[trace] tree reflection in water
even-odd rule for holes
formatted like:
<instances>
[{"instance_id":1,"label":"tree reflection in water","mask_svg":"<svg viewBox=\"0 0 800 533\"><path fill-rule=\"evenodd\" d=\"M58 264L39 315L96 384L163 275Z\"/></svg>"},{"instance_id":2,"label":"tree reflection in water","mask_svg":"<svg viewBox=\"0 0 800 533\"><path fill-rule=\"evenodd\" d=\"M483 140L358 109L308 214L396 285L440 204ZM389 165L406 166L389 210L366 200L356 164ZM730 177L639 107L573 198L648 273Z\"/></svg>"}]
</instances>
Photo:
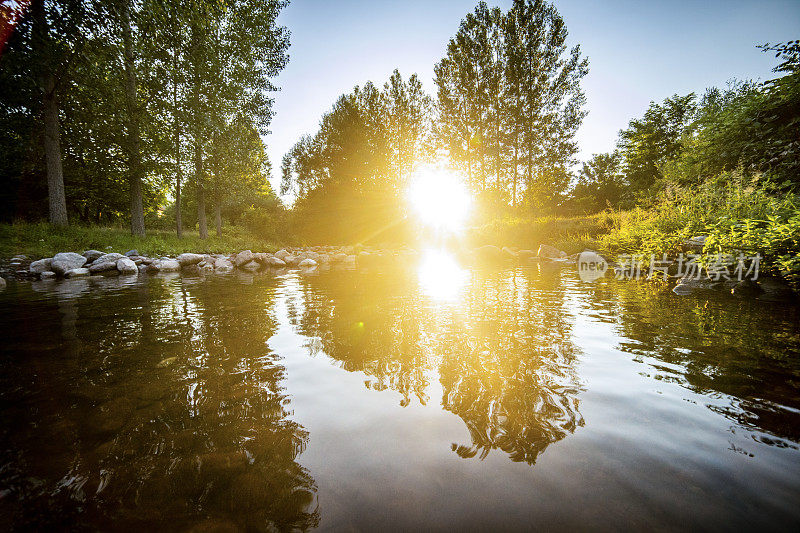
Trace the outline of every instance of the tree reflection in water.
<instances>
[{"instance_id":1,"label":"tree reflection in water","mask_svg":"<svg viewBox=\"0 0 800 533\"><path fill-rule=\"evenodd\" d=\"M443 389L441 406L462 418L472 438L470 444L453 444L453 450L462 457L486 457L493 448L503 450L512 460L532 463L548 445L562 439L584 423L579 408L580 385L576 369L576 348L571 339L571 312L565 308L565 296L557 277L521 275L512 271L473 271L459 297L438 298L440 294L414 279L415 273L399 269L358 277L333 274L300 281L305 305L301 316L293 317L300 333L317 341L309 344L311 353L324 352L347 371L360 371L370 376L365 385L380 390L389 388L401 393L400 406L407 406L414 398L426 405L432 377L436 375Z\"/></svg>"},{"instance_id":2,"label":"tree reflection in water","mask_svg":"<svg viewBox=\"0 0 800 533\"><path fill-rule=\"evenodd\" d=\"M289 402L281 384L285 371L266 345L276 326L264 311L272 305L274 280L262 277L260 290L243 291L236 284L207 281L195 284L159 278L137 287L112 293L104 286L103 301L67 295L37 300L14 310L16 317L2 316L4 325L11 322L7 361L2 374L4 466L0 479L5 490L2 509L9 523L30 528L104 528L113 520L116 528L239 528L247 530L310 529L319 523L315 481L295 460L307 444L308 433L289 417ZM36 332L47 337L48 353L32 352L28 348L41 345L28 328L18 327L30 314L38 320L57 315L59 307L72 337L63 339L61 330Z\"/></svg>"}]
</instances>

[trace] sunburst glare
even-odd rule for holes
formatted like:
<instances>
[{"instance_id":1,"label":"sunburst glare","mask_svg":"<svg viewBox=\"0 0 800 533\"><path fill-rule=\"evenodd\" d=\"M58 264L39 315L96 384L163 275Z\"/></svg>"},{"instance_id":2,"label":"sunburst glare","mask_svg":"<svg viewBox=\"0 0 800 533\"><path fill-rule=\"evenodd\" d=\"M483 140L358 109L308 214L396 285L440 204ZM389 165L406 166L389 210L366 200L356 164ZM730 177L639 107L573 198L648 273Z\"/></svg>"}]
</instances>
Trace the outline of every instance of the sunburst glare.
<instances>
[{"instance_id":1,"label":"sunburst glare","mask_svg":"<svg viewBox=\"0 0 800 533\"><path fill-rule=\"evenodd\" d=\"M446 251L437 249L428 249L423 254L418 271L420 285L424 293L435 300L444 301L450 301L457 298L468 281L468 272L460 266L452 254Z\"/></svg>"},{"instance_id":2,"label":"sunburst glare","mask_svg":"<svg viewBox=\"0 0 800 533\"><path fill-rule=\"evenodd\" d=\"M455 232L463 229L472 205L472 198L462 177L457 173L451 170L426 167L414 173L409 184L408 195L411 206L424 224L438 231Z\"/></svg>"}]
</instances>

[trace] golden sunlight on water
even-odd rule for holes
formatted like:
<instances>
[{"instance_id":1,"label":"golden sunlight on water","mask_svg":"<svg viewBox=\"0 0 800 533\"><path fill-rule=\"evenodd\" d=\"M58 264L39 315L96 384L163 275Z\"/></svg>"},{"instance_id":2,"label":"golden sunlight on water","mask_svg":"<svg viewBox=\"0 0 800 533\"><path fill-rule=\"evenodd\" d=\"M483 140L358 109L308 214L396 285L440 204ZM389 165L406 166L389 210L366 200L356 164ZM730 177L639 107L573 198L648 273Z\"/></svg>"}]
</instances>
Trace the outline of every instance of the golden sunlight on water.
<instances>
[{"instance_id":1,"label":"golden sunlight on water","mask_svg":"<svg viewBox=\"0 0 800 533\"><path fill-rule=\"evenodd\" d=\"M445 250L432 248L424 251L423 256L418 268L419 282L424 294L438 301L452 301L457 299L466 285L469 275L468 271L461 267L452 254Z\"/></svg>"},{"instance_id":2,"label":"golden sunlight on water","mask_svg":"<svg viewBox=\"0 0 800 533\"><path fill-rule=\"evenodd\" d=\"M472 205L472 198L462 176L451 170L426 167L416 172L411 178L408 193L410 203L422 222L436 230L454 233L463 229Z\"/></svg>"}]
</instances>

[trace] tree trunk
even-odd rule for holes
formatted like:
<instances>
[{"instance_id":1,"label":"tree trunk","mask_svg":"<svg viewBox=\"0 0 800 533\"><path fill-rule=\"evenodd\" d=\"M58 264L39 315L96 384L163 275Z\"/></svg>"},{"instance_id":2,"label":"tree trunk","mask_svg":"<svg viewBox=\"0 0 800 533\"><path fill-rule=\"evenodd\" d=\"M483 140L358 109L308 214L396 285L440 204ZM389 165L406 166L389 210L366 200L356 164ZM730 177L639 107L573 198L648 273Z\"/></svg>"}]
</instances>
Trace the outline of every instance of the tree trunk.
<instances>
[{"instance_id":1,"label":"tree trunk","mask_svg":"<svg viewBox=\"0 0 800 533\"><path fill-rule=\"evenodd\" d=\"M128 1L123 1L121 11L126 89L126 101L128 114L129 174L131 218L131 233L135 236L145 236L142 189L143 173L141 158L139 123L139 109L137 99L137 83L134 60L133 42Z\"/></svg>"},{"instance_id":2,"label":"tree trunk","mask_svg":"<svg viewBox=\"0 0 800 533\"><path fill-rule=\"evenodd\" d=\"M221 202L217 201L215 203L214 211L216 230L218 237L222 237L222 232L221 209Z\"/></svg>"},{"instance_id":3,"label":"tree trunk","mask_svg":"<svg viewBox=\"0 0 800 533\"><path fill-rule=\"evenodd\" d=\"M49 209L49 219L51 224L58 226L68 226L68 221L60 146L59 108L55 88L55 79L51 73L46 73L44 82L43 113L45 130L44 145L46 161Z\"/></svg>"},{"instance_id":4,"label":"tree trunk","mask_svg":"<svg viewBox=\"0 0 800 533\"><path fill-rule=\"evenodd\" d=\"M203 186L203 159L201 149L201 143L199 130L196 135L195 144L195 171L197 186L198 218L199 235L201 239L208 239L208 234L205 204L205 192Z\"/></svg>"},{"instance_id":5,"label":"tree trunk","mask_svg":"<svg viewBox=\"0 0 800 533\"><path fill-rule=\"evenodd\" d=\"M60 146L59 108L56 90L56 80L47 59L51 51L49 45L50 40L46 17L44 0L34 0L31 6L33 21L34 45L37 49L37 56L41 59L42 109L42 116L44 127L44 136L43 141L45 154L49 210L49 220L51 224L58 226L68 226L68 221Z\"/></svg>"},{"instance_id":6,"label":"tree trunk","mask_svg":"<svg viewBox=\"0 0 800 533\"><path fill-rule=\"evenodd\" d=\"M182 170L180 134L181 136L180 125L177 110L177 83L173 78L173 106L175 115L174 118L174 140L175 150L176 172L175 202L176 214L176 228L178 238L182 238L181 192ZM177 67L174 72L177 73Z\"/></svg>"}]
</instances>

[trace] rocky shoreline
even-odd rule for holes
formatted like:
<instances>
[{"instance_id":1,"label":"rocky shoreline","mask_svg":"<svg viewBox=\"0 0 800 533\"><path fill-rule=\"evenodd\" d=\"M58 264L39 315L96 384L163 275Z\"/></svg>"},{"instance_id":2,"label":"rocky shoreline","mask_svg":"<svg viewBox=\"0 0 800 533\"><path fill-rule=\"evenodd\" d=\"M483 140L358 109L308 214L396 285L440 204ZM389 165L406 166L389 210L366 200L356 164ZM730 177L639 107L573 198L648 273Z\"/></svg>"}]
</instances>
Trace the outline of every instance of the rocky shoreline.
<instances>
[{"instance_id":1,"label":"rocky shoreline","mask_svg":"<svg viewBox=\"0 0 800 533\"><path fill-rule=\"evenodd\" d=\"M232 254L215 254L183 253L174 257L165 256L153 257L140 254L136 249L123 253L107 252L91 249L82 253L62 252L50 257L32 261L24 255L14 256L0 271L0 291L7 285L4 277L13 277L19 280L56 280L98 276L133 276L164 273L180 273L184 275L224 274L236 271L247 273L272 270L276 271L292 269L311 272L321 269L397 264L401 261L418 257L418 251L408 247L387 250L358 246L315 246L301 248L289 247L273 252L256 252L245 250ZM675 284L671 290L680 297L702 291L724 291L739 296L775 300L795 299L798 295L779 278L762 277L757 280L714 280L702 269L698 275L688 277L676 272L676 261L670 260L663 267L666 275L659 279ZM555 265L576 265L581 254L570 255L554 247L542 244L535 250L487 245L472 249L454 251L461 261L474 264L493 264L498 265L543 263ZM599 261L607 262L608 268L598 277L619 275L623 267L605 259L595 251L585 250L583 254L590 253ZM685 241L685 251L700 251L704 243L701 236ZM643 281L653 278L639 277Z\"/></svg>"}]
</instances>

